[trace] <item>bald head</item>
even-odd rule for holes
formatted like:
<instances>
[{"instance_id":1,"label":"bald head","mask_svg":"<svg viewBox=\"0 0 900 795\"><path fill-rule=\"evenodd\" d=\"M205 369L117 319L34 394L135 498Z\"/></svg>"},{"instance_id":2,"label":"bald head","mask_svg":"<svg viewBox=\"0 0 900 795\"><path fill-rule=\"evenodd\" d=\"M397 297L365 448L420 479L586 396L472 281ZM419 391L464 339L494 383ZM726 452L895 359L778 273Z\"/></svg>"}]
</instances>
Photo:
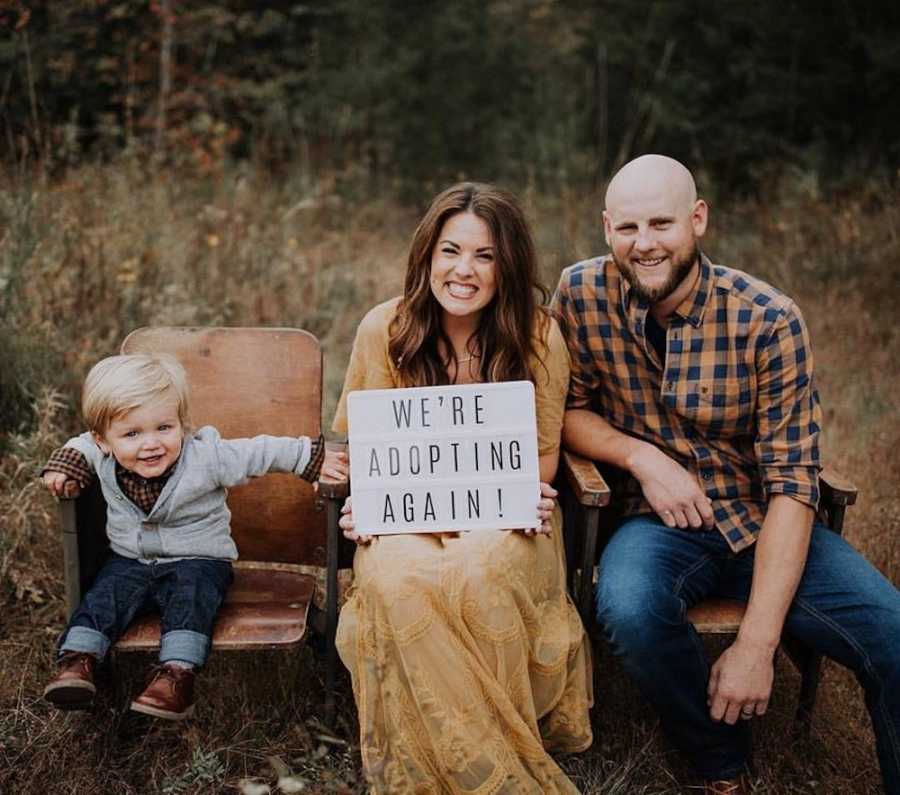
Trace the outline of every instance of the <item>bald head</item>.
<instances>
[{"instance_id":1,"label":"bald head","mask_svg":"<svg viewBox=\"0 0 900 795\"><path fill-rule=\"evenodd\" d=\"M655 203L664 202L671 212L678 214L689 213L697 200L696 186L693 177L688 169L678 161L662 155L651 154L639 157L626 164L614 175L607 188L605 203L607 211L615 211L625 206L644 206L651 202Z\"/></svg>"},{"instance_id":2,"label":"bald head","mask_svg":"<svg viewBox=\"0 0 900 795\"><path fill-rule=\"evenodd\" d=\"M671 158L659 155L646 155L631 161L616 173L609 184L606 195L606 208L603 213L604 232L613 260L637 294L654 305L654 315L660 322L675 308L688 292L699 271L699 242L706 230L708 211L706 203L698 198L693 177L684 165Z\"/></svg>"}]
</instances>

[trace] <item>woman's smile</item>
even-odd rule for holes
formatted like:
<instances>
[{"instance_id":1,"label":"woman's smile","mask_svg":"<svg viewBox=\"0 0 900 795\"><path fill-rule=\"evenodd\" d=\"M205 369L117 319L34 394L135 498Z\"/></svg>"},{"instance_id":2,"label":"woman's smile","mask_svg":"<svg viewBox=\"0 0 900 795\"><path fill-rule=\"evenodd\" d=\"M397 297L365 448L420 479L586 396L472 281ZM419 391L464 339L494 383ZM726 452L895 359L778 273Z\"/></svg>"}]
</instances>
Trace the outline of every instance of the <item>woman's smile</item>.
<instances>
[{"instance_id":1,"label":"woman's smile","mask_svg":"<svg viewBox=\"0 0 900 795\"><path fill-rule=\"evenodd\" d=\"M470 212L460 212L450 217L444 224L432 253L430 278L432 293L447 315L475 319L492 300L496 292L496 268L494 244L489 227L481 218Z\"/></svg>"}]
</instances>

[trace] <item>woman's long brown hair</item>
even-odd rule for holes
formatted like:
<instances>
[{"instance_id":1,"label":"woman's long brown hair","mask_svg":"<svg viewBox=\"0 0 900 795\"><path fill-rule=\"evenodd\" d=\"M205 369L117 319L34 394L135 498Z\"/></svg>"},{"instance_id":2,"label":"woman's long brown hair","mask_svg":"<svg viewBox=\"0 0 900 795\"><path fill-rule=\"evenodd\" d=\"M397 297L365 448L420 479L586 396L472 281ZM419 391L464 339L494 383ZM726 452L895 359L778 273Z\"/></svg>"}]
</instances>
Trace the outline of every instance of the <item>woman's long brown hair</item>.
<instances>
[{"instance_id":1,"label":"woman's long brown hair","mask_svg":"<svg viewBox=\"0 0 900 795\"><path fill-rule=\"evenodd\" d=\"M543 339L549 315L542 305L548 293L538 280L536 249L523 212L512 194L487 184L463 182L446 189L434 199L414 233L409 254L403 296L390 329L389 352L403 383L410 386L427 386L448 384L455 380L457 362L441 355L441 340L445 351L454 351L441 323L442 308L431 291L430 278L432 254L446 220L459 213L471 212L485 222L490 231L494 248L497 293L481 315L477 328L466 349L480 352L479 381L535 380L530 364L539 339ZM452 366L453 379L448 373Z\"/></svg>"}]
</instances>

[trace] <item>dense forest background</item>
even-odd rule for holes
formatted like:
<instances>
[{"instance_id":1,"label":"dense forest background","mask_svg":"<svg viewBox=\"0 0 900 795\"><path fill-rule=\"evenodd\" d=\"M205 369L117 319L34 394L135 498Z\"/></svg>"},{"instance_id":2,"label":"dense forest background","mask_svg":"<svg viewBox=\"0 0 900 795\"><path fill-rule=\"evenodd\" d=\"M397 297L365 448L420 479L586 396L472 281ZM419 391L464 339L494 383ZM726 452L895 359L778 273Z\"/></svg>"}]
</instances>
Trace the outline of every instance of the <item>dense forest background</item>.
<instances>
[{"instance_id":1,"label":"dense forest background","mask_svg":"<svg viewBox=\"0 0 900 795\"><path fill-rule=\"evenodd\" d=\"M339 683L337 727L321 724L324 665L309 646L293 654L214 655L199 684L198 717L176 728L148 724L127 709L128 691L150 659L121 661L90 714L59 714L40 699L66 615L58 507L34 476L53 449L79 430L79 388L88 369L144 324L301 326L316 335L324 348L323 428L329 426L357 325L368 308L400 292L409 241L428 198L457 178L493 180L518 193L535 234L543 282L552 289L565 265L605 251L599 219L606 180L627 159L651 151L674 155L692 169L712 210L704 248L715 261L752 272L792 295L809 324L824 415L823 458L860 487L859 500L847 514L845 536L894 583L900 583L900 324L900 3L895 0L333 0L329 2L214 0L0 0L0 792L27 795L54 793L364 793L356 716L349 680ZM870 724L857 683L846 670L827 662L810 733L797 732L793 719L800 680L781 655L768 714L754 721L753 792L771 795L871 795L882 791ZM581 792L608 795L676 795L693 779L661 739L652 713L601 640L595 639L594 746L560 762Z\"/></svg>"},{"instance_id":2,"label":"dense forest background","mask_svg":"<svg viewBox=\"0 0 900 795\"><path fill-rule=\"evenodd\" d=\"M276 169L288 162L301 165L310 180L326 174L420 197L462 174L520 185L531 180L542 186L598 181L638 152L663 151L707 172L719 188L757 191L770 169L788 164L836 181L900 163L900 4L888 1L739 0L352 0L300 3L289 0L189 0L7 0L0 15L0 153L8 160L36 159L56 169L133 147L148 147L174 161L210 168L225 158L255 158Z\"/></svg>"}]
</instances>

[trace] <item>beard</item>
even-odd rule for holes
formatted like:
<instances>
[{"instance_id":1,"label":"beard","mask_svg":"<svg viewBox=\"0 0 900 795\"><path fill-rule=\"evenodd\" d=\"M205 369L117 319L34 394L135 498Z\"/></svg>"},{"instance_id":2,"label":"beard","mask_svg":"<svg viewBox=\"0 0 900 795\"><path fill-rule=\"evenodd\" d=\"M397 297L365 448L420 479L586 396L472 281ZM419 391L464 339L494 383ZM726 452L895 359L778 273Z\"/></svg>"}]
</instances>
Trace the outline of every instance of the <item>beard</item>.
<instances>
[{"instance_id":1,"label":"beard","mask_svg":"<svg viewBox=\"0 0 900 795\"><path fill-rule=\"evenodd\" d=\"M613 260L637 296L649 303L657 303L664 300L671 295L688 274L700 256L699 244L695 242L689 254L671 254L671 267L667 279L660 285L651 287L641 282L630 262L620 260L613 252L612 256Z\"/></svg>"}]
</instances>

